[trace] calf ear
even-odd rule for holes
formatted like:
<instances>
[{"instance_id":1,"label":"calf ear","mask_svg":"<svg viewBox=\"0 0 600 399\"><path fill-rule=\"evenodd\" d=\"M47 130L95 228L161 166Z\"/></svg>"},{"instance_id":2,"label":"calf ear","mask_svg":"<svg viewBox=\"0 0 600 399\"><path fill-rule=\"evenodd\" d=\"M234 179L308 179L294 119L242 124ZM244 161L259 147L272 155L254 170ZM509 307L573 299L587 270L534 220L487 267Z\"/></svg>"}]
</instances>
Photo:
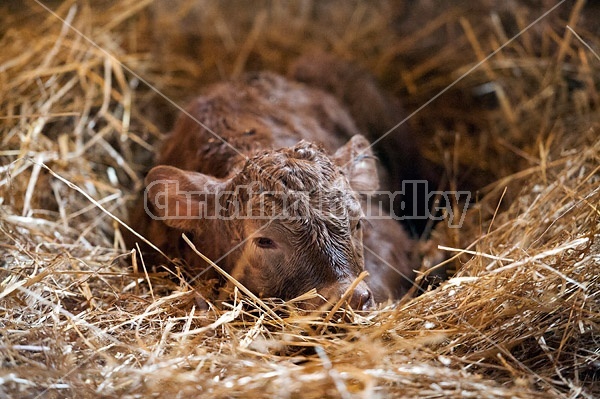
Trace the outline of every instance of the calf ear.
<instances>
[{"instance_id":1,"label":"calf ear","mask_svg":"<svg viewBox=\"0 0 600 399\"><path fill-rule=\"evenodd\" d=\"M363 135L355 135L343 146L337 150L333 156L333 160L344 172L348 179L353 190L358 191L376 191L379 187L379 180L377 170L376 159L373 154L368 140Z\"/></svg>"},{"instance_id":2,"label":"calf ear","mask_svg":"<svg viewBox=\"0 0 600 399\"><path fill-rule=\"evenodd\" d=\"M201 219L216 216L215 210L218 205L217 200L219 192L225 184L216 178L195 172L186 171L170 166L157 166L150 170L145 180L146 188L144 195L144 202L145 210L154 220L161 220L168 226L187 231L199 229Z\"/></svg>"}]
</instances>

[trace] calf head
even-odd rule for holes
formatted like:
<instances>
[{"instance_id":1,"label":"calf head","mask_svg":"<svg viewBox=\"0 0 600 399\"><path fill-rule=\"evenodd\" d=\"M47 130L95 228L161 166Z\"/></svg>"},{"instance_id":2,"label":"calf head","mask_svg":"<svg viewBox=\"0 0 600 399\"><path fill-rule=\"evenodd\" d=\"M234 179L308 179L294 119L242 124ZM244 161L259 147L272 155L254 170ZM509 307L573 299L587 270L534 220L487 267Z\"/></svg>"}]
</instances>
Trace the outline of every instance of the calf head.
<instances>
[{"instance_id":1,"label":"calf head","mask_svg":"<svg viewBox=\"0 0 600 399\"><path fill-rule=\"evenodd\" d=\"M150 171L146 180L147 186L146 197L152 204L155 215L169 226L182 230L193 232L199 249L221 261L221 266L254 293L265 297L294 298L313 288L329 301L336 301L364 269L361 223L363 215L356 191L377 189L378 182L375 162L368 148L368 142L361 136L355 136L331 157L315 145L303 141L292 147L259 153L248 159L241 169L226 179L219 179L199 173L181 170L170 166L157 166ZM365 282L359 282L349 302L353 308L366 309L374 304Z\"/></svg>"}]
</instances>

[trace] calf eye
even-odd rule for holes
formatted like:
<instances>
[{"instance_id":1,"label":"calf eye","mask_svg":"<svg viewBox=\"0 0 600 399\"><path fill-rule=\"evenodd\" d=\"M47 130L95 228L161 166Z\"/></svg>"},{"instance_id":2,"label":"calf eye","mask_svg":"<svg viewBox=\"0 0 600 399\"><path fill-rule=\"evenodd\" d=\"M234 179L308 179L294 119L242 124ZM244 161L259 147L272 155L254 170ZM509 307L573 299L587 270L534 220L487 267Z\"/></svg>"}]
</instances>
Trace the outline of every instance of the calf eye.
<instances>
[{"instance_id":1,"label":"calf eye","mask_svg":"<svg viewBox=\"0 0 600 399\"><path fill-rule=\"evenodd\" d=\"M272 239L264 237L259 237L254 240L255 245L259 247L259 248L268 249L272 249L276 247L275 243Z\"/></svg>"},{"instance_id":2,"label":"calf eye","mask_svg":"<svg viewBox=\"0 0 600 399\"><path fill-rule=\"evenodd\" d=\"M364 223L363 219L358 219L354 224L352 227L352 231L358 231L362 229Z\"/></svg>"},{"instance_id":3,"label":"calf eye","mask_svg":"<svg viewBox=\"0 0 600 399\"><path fill-rule=\"evenodd\" d=\"M355 228L357 230L361 230L363 226L363 222L362 220L358 220Z\"/></svg>"}]
</instances>

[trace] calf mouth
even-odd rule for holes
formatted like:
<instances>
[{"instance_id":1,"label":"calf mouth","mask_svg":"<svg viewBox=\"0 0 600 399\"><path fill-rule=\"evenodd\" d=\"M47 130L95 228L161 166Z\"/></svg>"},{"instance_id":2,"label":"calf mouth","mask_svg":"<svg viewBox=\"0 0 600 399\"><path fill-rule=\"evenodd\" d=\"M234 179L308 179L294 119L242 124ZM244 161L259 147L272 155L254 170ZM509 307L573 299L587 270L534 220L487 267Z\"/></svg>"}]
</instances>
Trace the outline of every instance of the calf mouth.
<instances>
[{"instance_id":1,"label":"calf mouth","mask_svg":"<svg viewBox=\"0 0 600 399\"><path fill-rule=\"evenodd\" d=\"M366 284L361 280L368 274L364 272L355 280L350 284L332 284L318 291L318 295L312 297L306 300L298 302L298 307L303 310L312 311L324 311L335 312L341 309L351 310L353 312L367 312L375 309L376 305L372 293Z\"/></svg>"}]
</instances>

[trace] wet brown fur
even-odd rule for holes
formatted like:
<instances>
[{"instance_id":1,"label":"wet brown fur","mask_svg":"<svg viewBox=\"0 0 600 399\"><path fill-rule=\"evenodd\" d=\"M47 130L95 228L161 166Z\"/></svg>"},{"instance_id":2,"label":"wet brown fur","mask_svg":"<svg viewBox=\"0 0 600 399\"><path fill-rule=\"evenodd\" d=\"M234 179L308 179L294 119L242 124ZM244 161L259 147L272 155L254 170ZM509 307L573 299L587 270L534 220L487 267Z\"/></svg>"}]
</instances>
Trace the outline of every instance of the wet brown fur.
<instances>
[{"instance_id":1,"label":"wet brown fur","mask_svg":"<svg viewBox=\"0 0 600 399\"><path fill-rule=\"evenodd\" d=\"M367 158L372 162L370 150L359 156L359 152L367 148L368 142L360 136L352 119L335 98L324 92L270 73L247 74L239 81L216 84L208 88L204 95L194 100L187 110L195 119L181 115L159 154L156 165L167 165L188 171L180 180L180 190L196 188L209 183L225 192L235 192L236 188L259 184L259 191L302 196L294 219L262 222L282 231L294 243L284 261L264 265L258 271L252 264L240 266L248 256L244 223L238 220L209 219L170 225L150 219L139 208L133 220L138 230L170 255L181 257L186 261L190 275L195 276L208 266L178 239L182 230L192 232L198 248L258 294L290 299L312 288L327 292L326 296L339 296L364 267L362 243L362 231L356 232L361 212L360 204L354 192L378 180L373 168L366 172L355 168ZM383 262L369 255L371 272L385 274L386 261L401 262L395 265L406 275L412 276L412 269L403 256L404 244L400 250L397 242L409 241L398 224L396 229L387 228L378 233L365 233L366 243L376 249L382 245L386 254ZM224 210L234 202L247 207L249 201L265 203L264 196L256 195L246 198L241 193L218 197ZM156 168L148 174L147 183L174 177L172 169ZM398 297L403 290L393 290L375 295L381 301L387 296ZM358 297L365 294L366 286L362 282L357 289ZM273 207L281 206L281 199L266 201ZM377 229L381 221L372 221L372 228ZM392 284L398 284L402 278L399 274ZM282 209L269 209L276 215Z\"/></svg>"}]
</instances>

